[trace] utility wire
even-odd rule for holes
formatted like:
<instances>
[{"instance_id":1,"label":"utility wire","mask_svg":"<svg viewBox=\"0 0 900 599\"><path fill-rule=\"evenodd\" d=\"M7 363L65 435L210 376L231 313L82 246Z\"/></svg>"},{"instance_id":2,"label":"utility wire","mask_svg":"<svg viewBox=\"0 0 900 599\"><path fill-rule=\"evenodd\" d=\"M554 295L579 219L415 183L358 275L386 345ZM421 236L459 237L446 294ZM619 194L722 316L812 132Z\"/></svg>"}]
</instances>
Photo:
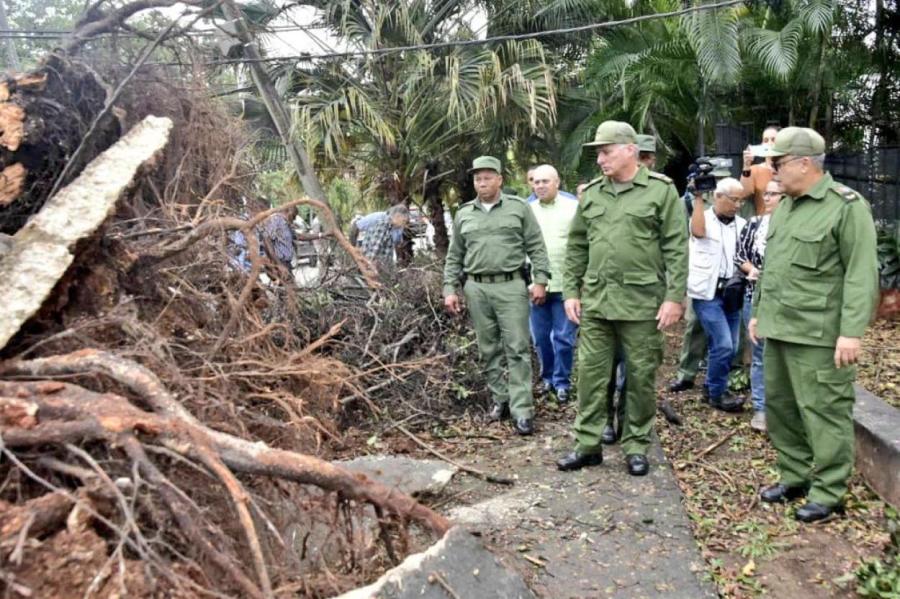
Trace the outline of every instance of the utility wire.
<instances>
[{"instance_id":1,"label":"utility wire","mask_svg":"<svg viewBox=\"0 0 900 599\"><path fill-rule=\"evenodd\" d=\"M481 39L451 41L427 44L422 44L320 54L308 54L274 57L263 57L256 59L223 59L207 61L199 64L208 65L221 65L276 62L284 62L304 60L361 57L374 57L401 52L457 47L465 47L489 44L499 42L527 40L556 35L611 28L647 21L675 17L743 4L747 0L728 0L719 3L696 6L670 12L645 15L614 21L608 21L558 29L499 36ZM191 63L173 62L149 63L155 66L186 66Z\"/></svg>"},{"instance_id":2,"label":"utility wire","mask_svg":"<svg viewBox=\"0 0 900 599\"><path fill-rule=\"evenodd\" d=\"M75 32L74 30L50 29L0 29L0 39L15 38L23 37L28 38L36 37L54 39L63 38ZM284 25L265 27L264 32L278 32L313 31L330 29L325 25L317 25L303 26L297 24L293 25ZM217 29L203 29L186 32L182 35L199 36L197 37L212 36L221 32ZM135 34L129 33L119 33L117 37L142 37Z\"/></svg>"}]
</instances>

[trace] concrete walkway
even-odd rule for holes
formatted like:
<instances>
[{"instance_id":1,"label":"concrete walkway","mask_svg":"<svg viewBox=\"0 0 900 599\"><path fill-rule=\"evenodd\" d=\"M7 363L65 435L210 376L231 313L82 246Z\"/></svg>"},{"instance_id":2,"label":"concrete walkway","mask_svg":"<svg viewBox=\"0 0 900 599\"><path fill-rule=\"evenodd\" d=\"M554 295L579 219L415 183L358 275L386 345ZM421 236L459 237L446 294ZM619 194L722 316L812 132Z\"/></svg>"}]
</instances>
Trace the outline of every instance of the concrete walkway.
<instances>
[{"instance_id":1,"label":"concrete walkway","mask_svg":"<svg viewBox=\"0 0 900 599\"><path fill-rule=\"evenodd\" d=\"M523 573L537 595L544 597L658 597L696 599L716 596L713 584L702 581L704 565L691 531L674 476L657 442L650 451L651 473L645 477L632 477L627 474L619 445L606 448L604 464L572 473L558 472L554 461L573 445L569 435L570 411L558 421L541 421L534 437L522 439L512 436L501 444L484 445L466 461L469 465L507 475L516 474L520 480L513 488L484 484L471 504L454 506L449 515L452 519L482 533L488 546L507 564ZM462 487L472 485L472 478L455 482ZM492 425L496 432L502 435L500 425Z\"/></svg>"}]
</instances>

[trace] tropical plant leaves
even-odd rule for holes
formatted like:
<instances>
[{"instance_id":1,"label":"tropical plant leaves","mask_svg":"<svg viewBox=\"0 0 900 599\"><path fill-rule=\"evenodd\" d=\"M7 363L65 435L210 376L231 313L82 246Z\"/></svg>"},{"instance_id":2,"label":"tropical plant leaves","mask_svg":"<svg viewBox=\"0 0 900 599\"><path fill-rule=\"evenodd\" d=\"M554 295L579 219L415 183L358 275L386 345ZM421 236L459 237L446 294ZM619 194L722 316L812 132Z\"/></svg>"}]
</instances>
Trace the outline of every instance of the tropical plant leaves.
<instances>
[{"instance_id":1,"label":"tropical plant leaves","mask_svg":"<svg viewBox=\"0 0 900 599\"><path fill-rule=\"evenodd\" d=\"M798 49L802 38L804 26L801 19L797 18L790 21L779 31L755 28L748 29L746 33L747 47L749 54L759 61L768 73L782 81L786 81L798 63Z\"/></svg>"},{"instance_id":2,"label":"tropical plant leaves","mask_svg":"<svg viewBox=\"0 0 900 599\"><path fill-rule=\"evenodd\" d=\"M694 12L681 18L689 41L697 56L697 62L704 77L711 83L726 84L732 83L736 80L742 64L738 40L738 13L732 9L719 9Z\"/></svg>"}]
</instances>

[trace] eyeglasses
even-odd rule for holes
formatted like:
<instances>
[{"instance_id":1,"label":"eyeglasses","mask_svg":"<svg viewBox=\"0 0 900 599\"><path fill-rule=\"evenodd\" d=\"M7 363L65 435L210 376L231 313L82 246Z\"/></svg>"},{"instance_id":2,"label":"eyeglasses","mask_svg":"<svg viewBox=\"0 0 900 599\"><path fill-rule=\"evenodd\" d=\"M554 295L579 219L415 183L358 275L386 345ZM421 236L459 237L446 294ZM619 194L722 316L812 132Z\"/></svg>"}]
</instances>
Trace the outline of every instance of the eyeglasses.
<instances>
[{"instance_id":1,"label":"eyeglasses","mask_svg":"<svg viewBox=\"0 0 900 599\"><path fill-rule=\"evenodd\" d=\"M781 196L782 194L781 192L775 191L766 191L762 194L765 196Z\"/></svg>"},{"instance_id":2,"label":"eyeglasses","mask_svg":"<svg viewBox=\"0 0 900 599\"><path fill-rule=\"evenodd\" d=\"M733 202L737 203L741 203L745 200L743 196L732 196L726 195L724 196Z\"/></svg>"},{"instance_id":3,"label":"eyeglasses","mask_svg":"<svg viewBox=\"0 0 900 599\"><path fill-rule=\"evenodd\" d=\"M788 163L805 158L806 157L800 156L798 157L794 157L786 160L782 159L782 160L773 159L771 167L772 166L773 170L777 172L782 166Z\"/></svg>"}]
</instances>

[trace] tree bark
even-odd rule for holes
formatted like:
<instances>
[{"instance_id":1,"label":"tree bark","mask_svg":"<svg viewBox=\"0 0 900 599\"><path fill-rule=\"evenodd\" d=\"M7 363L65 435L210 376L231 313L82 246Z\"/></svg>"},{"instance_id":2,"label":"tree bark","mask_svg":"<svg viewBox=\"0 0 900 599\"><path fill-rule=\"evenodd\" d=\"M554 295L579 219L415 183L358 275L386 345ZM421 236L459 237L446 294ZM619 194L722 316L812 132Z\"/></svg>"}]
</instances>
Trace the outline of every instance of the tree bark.
<instances>
[{"instance_id":1,"label":"tree bark","mask_svg":"<svg viewBox=\"0 0 900 599\"><path fill-rule=\"evenodd\" d=\"M425 175L426 177L423 194L424 201L428 211L428 215L434 229L434 244L438 256L442 258L446 256L449 244L449 237L444 218L445 211L440 192L440 180L437 176L439 169L439 164L435 161L429 163Z\"/></svg>"}]
</instances>

